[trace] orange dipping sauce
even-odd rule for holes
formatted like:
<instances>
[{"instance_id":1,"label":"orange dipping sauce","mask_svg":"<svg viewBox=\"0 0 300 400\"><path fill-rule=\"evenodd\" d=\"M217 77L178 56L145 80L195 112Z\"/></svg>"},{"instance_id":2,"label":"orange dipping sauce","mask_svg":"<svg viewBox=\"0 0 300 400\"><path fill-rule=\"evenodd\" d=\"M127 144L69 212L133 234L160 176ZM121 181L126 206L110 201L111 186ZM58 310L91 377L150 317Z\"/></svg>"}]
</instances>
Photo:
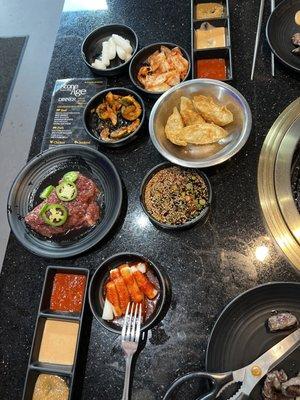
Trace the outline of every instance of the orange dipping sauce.
<instances>
[{"instance_id":1,"label":"orange dipping sauce","mask_svg":"<svg viewBox=\"0 0 300 400\"><path fill-rule=\"evenodd\" d=\"M197 78L207 78L212 79L225 80L227 77L226 64L225 59L200 59L202 60L197 60Z\"/></svg>"},{"instance_id":2,"label":"orange dipping sauce","mask_svg":"<svg viewBox=\"0 0 300 400\"><path fill-rule=\"evenodd\" d=\"M61 273L56 273L54 277L53 285L50 303L50 310L55 311L80 312L82 308L83 299L86 283L86 276L82 275L78 275Z\"/></svg>"}]
</instances>

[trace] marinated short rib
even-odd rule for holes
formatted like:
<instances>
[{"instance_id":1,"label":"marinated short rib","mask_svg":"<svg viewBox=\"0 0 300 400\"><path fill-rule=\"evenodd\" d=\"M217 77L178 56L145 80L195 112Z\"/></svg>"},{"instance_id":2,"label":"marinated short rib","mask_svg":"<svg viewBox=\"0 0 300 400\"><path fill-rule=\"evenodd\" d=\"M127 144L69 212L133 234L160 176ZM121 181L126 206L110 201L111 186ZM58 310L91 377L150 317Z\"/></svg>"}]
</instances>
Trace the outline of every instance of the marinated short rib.
<instances>
[{"instance_id":1,"label":"marinated short rib","mask_svg":"<svg viewBox=\"0 0 300 400\"><path fill-rule=\"evenodd\" d=\"M268 326L271 332L274 332L282 330L290 329L296 326L297 326L298 322L297 317L292 314L288 312L282 312L271 316L268 320Z\"/></svg>"},{"instance_id":2,"label":"marinated short rib","mask_svg":"<svg viewBox=\"0 0 300 400\"><path fill-rule=\"evenodd\" d=\"M73 201L67 202L62 201L57 197L55 189L48 198L41 203L25 216L25 222L35 231L41 235L49 238L53 236L64 234L68 232L84 228L88 228L96 224L100 217L100 208L96 200L100 192L94 182L90 179L80 174L76 180L77 192L77 196ZM43 205L48 203L49 204L62 204L68 209L68 217L66 222L62 226L54 227L46 224L40 216L40 211Z\"/></svg>"}]
</instances>

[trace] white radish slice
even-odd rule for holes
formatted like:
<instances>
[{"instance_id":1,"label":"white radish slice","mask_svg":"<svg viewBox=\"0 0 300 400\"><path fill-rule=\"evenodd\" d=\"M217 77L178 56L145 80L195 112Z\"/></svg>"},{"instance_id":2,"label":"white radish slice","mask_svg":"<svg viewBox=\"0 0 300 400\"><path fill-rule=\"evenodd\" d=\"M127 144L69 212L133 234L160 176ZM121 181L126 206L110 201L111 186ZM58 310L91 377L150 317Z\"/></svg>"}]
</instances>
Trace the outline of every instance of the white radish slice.
<instances>
[{"instance_id":1,"label":"white radish slice","mask_svg":"<svg viewBox=\"0 0 300 400\"><path fill-rule=\"evenodd\" d=\"M143 273L146 273L146 264L144 263L140 263L136 266L139 271Z\"/></svg>"},{"instance_id":2,"label":"white radish slice","mask_svg":"<svg viewBox=\"0 0 300 400\"><path fill-rule=\"evenodd\" d=\"M113 60L116 56L116 45L112 37L108 40L109 46L109 56L110 60Z\"/></svg>"},{"instance_id":3,"label":"white radish slice","mask_svg":"<svg viewBox=\"0 0 300 400\"><path fill-rule=\"evenodd\" d=\"M118 56L120 59L125 61L126 59L126 51L121 47L117 45L116 47L116 51Z\"/></svg>"},{"instance_id":4,"label":"white radish slice","mask_svg":"<svg viewBox=\"0 0 300 400\"><path fill-rule=\"evenodd\" d=\"M132 57L132 53L130 52L131 53L126 52L126 56L125 61L127 61Z\"/></svg>"},{"instance_id":5,"label":"white radish slice","mask_svg":"<svg viewBox=\"0 0 300 400\"><path fill-rule=\"evenodd\" d=\"M95 59L95 61L91 64L92 66L93 67L97 69L106 69L106 65L100 60L99 59Z\"/></svg>"},{"instance_id":6,"label":"white radish slice","mask_svg":"<svg viewBox=\"0 0 300 400\"><path fill-rule=\"evenodd\" d=\"M131 273L137 272L138 270L135 266L131 266L133 267L130 267L131 271Z\"/></svg>"},{"instance_id":7,"label":"white radish slice","mask_svg":"<svg viewBox=\"0 0 300 400\"><path fill-rule=\"evenodd\" d=\"M130 44L129 40L125 39L121 36L116 34L113 34L112 37L116 44L116 45L121 47L126 51L124 52L131 52L131 54L133 50L131 45Z\"/></svg>"},{"instance_id":8,"label":"white radish slice","mask_svg":"<svg viewBox=\"0 0 300 400\"><path fill-rule=\"evenodd\" d=\"M113 320L114 317L113 308L112 304L106 298L105 301L103 310L102 319L108 321Z\"/></svg>"}]
</instances>

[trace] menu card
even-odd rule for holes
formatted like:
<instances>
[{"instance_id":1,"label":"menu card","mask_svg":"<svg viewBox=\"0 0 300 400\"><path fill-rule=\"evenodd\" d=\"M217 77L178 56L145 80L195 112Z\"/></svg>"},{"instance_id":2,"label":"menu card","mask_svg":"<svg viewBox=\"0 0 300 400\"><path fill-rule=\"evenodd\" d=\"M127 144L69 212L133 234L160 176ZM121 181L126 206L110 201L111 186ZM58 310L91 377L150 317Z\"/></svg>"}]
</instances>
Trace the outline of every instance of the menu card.
<instances>
[{"instance_id":1,"label":"menu card","mask_svg":"<svg viewBox=\"0 0 300 400\"><path fill-rule=\"evenodd\" d=\"M97 93L106 88L107 82L106 78L73 78L69 79L61 79L56 81L52 97L42 145L42 150L59 145L70 144L78 144L90 146L96 148L97 144L90 137L86 132L83 125L83 115L84 109L88 101Z\"/></svg>"}]
</instances>

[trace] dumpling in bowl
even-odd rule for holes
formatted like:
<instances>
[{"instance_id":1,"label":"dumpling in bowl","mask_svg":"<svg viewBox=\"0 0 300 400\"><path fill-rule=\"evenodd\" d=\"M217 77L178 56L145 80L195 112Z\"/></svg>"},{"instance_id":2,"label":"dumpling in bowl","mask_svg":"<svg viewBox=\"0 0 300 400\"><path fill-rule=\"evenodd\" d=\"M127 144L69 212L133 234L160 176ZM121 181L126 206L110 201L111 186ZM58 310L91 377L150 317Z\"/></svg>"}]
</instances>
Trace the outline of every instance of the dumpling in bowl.
<instances>
[{"instance_id":1,"label":"dumpling in bowl","mask_svg":"<svg viewBox=\"0 0 300 400\"><path fill-rule=\"evenodd\" d=\"M191 125L205 123L205 121L200 114L196 111L194 106L192 100L186 97L182 96L181 98L180 105L180 113L184 123L186 126Z\"/></svg>"},{"instance_id":2,"label":"dumpling in bowl","mask_svg":"<svg viewBox=\"0 0 300 400\"><path fill-rule=\"evenodd\" d=\"M180 133L183 128L184 128L184 124L181 115L178 110L177 107L173 107L173 112L169 117L166 124L165 128L165 132L167 139L171 141L171 142L180 146L186 146L186 143L180 139Z\"/></svg>"},{"instance_id":3,"label":"dumpling in bowl","mask_svg":"<svg viewBox=\"0 0 300 400\"><path fill-rule=\"evenodd\" d=\"M207 122L212 122L217 125L221 126L225 126L233 122L234 118L232 113L226 106L222 106L216 103L211 97L207 97L203 95L198 95L193 97L193 103L196 109Z\"/></svg>"}]
</instances>

